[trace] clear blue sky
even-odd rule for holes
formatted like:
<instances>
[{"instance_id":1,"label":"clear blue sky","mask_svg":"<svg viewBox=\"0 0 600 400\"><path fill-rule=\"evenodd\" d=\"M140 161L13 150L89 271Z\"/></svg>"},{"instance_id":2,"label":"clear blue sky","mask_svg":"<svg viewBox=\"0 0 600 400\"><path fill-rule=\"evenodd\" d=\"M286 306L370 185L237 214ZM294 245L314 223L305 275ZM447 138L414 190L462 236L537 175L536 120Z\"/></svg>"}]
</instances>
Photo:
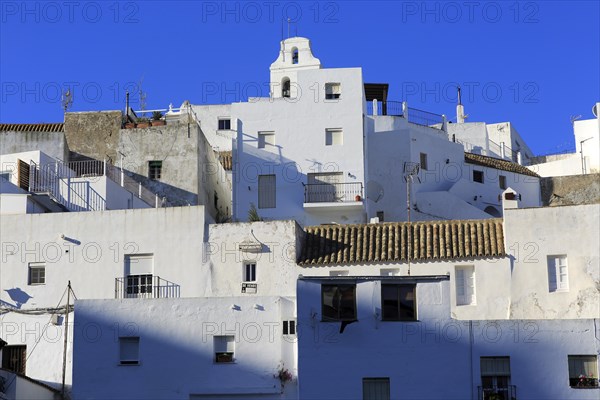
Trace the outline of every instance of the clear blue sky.
<instances>
[{"instance_id":1,"label":"clear blue sky","mask_svg":"<svg viewBox=\"0 0 600 400\"><path fill-rule=\"evenodd\" d=\"M125 89L130 88L134 104L137 100L136 88L140 82L147 97L147 108L166 108L170 102L178 107L185 99L194 104L242 101L248 96L268 95L269 64L276 59L282 34L282 19L292 19L291 33L311 38L314 53L325 67L362 67L365 82L390 83L389 100L408 100L409 106L455 117L455 83L461 84L468 121L512 122L536 154L546 153L574 147L570 116L578 115L592 119L591 108L600 98L600 10L599 1L455 1L443 2L403 1L393 2L327 1L290 2L265 0L244 2L200 1L78 1L33 2L1 1L0 56L1 101L0 121L18 123L59 122L63 119L59 90L71 85L74 95L73 111L124 109Z\"/></svg>"}]
</instances>

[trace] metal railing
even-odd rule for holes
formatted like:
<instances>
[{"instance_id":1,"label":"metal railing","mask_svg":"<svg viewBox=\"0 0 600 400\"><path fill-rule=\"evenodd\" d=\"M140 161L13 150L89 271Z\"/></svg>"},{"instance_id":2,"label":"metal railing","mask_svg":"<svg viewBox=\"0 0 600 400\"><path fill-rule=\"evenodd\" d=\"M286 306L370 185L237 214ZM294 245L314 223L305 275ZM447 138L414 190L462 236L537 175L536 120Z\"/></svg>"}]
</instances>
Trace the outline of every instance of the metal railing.
<instances>
[{"instance_id":1,"label":"metal railing","mask_svg":"<svg viewBox=\"0 0 600 400\"><path fill-rule=\"evenodd\" d=\"M104 176L105 174L105 161L95 160L85 160L81 161L70 161L65 163L68 168L75 174L74 177Z\"/></svg>"},{"instance_id":2,"label":"metal railing","mask_svg":"<svg viewBox=\"0 0 600 400\"><path fill-rule=\"evenodd\" d=\"M514 385L509 385L506 387L488 387L478 386L478 400L517 400L517 387Z\"/></svg>"},{"instance_id":3,"label":"metal railing","mask_svg":"<svg viewBox=\"0 0 600 400\"><path fill-rule=\"evenodd\" d=\"M132 298L180 298L180 285L171 282L151 274L142 274L140 275L130 275L125 277L115 278L115 299Z\"/></svg>"},{"instance_id":4,"label":"metal railing","mask_svg":"<svg viewBox=\"0 0 600 400\"><path fill-rule=\"evenodd\" d=\"M375 111L373 101L367 101L367 115L376 115L399 116L403 116L403 109L402 102L394 101L377 101Z\"/></svg>"},{"instance_id":5,"label":"metal railing","mask_svg":"<svg viewBox=\"0 0 600 400\"><path fill-rule=\"evenodd\" d=\"M442 115L437 114L426 111L408 107L408 122L416 124L433 128L442 129L444 124L444 119Z\"/></svg>"},{"instance_id":6,"label":"metal railing","mask_svg":"<svg viewBox=\"0 0 600 400\"><path fill-rule=\"evenodd\" d=\"M149 205L156 208L165 207L169 205L165 197L161 197L156 194L145 187L139 182L128 175L120 168L107 163L105 167L107 177L124 188Z\"/></svg>"},{"instance_id":7,"label":"metal railing","mask_svg":"<svg viewBox=\"0 0 600 400\"><path fill-rule=\"evenodd\" d=\"M350 183L337 183L309 184L305 185L304 202L307 203L334 202L351 202L362 201L363 193L363 186L362 182L354 182Z\"/></svg>"}]
</instances>

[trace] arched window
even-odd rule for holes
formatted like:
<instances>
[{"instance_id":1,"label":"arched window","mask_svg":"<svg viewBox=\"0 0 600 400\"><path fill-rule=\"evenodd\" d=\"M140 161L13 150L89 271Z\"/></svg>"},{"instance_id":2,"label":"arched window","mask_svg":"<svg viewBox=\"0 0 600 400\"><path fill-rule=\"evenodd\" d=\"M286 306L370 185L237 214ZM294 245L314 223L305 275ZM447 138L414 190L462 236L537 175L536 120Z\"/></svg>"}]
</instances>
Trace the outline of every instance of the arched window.
<instances>
[{"instance_id":1,"label":"arched window","mask_svg":"<svg viewBox=\"0 0 600 400\"><path fill-rule=\"evenodd\" d=\"M287 78L283 78L282 83L282 97L290 97L290 79L286 77Z\"/></svg>"},{"instance_id":2,"label":"arched window","mask_svg":"<svg viewBox=\"0 0 600 400\"><path fill-rule=\"evenodd\" d=\"M299 59L299 55L298 50L297 48L292 48L292 64L298 64Z\"/></svg>"}]
</instances>

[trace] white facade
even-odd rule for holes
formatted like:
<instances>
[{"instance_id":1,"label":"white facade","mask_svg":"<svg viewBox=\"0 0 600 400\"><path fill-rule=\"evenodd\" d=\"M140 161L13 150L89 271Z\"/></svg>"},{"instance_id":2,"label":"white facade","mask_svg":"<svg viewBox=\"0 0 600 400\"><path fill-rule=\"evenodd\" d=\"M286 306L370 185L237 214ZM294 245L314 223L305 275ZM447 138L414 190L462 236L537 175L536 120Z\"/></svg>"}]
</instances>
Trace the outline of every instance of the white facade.
<instances>
[{"instance_id":1,"label":"white facade","mask_svg":"<svg viewBox=\"0 0 600 400\"><path fill-rule=\"evenodd\" d=\"M75 383L72 397L80 399L133 398L156 399L297 399L297 372L295 354L296 335L283 335L283 310L291 300L276 296L247 298L240 297L180 299L154 299L141 302L134 300L84 300L76 302L75 313L80 329L75 331L74 374ZM137 353L124 363L120 345L123 338L137 338ZM233 354L228 362L217 362L216 353L225 350ZM226 349L218 349L218 336L233 337ZM281 370L289 372L291 381L283 381L278 377Z\"/></svg>"},{"instance_id":2,"label":"white facade","mask_svg":"<svg viewBox=\"0 0 600 400\"><path fill-rule=\"evenodd\" d=\"M336 277L332 278L303 278L298 281L299 367L300 372L299 397L303 399L347 399L366 398L389 399L430 399L437 398L464 399L487 399L490 394L497 393L506 398L531 399L551 398L572 399L597 399L597 388L583 389L570 387L569 356L588 355L597 363L600 342L595 333L600 327L598 319L548 321L530 320L506 321L458 321L451 319L448 301L449 283L446 277ZM413 299L416 317L397 321L385 316L390 303L382 303L383 285L416 285ZM351 290L345 290L343 319L353 313L346 324L333 317L325 290L325 285L355 287L355 296ZM495 362L504 367L494 372L489 364ZM365 397L370 391L374 397Z\"/></svg>"},{"instance_id":3,"label":"white facade","mask_svg":"<svg viewBox=\"0 0 600 400\"><path fill-rule=\"evenodd\" d=\"M207 295L207 273L202 264L206 217L204 206L150 209L18 215L3 215L0 221L2 267L0 271L0 310L2 317L0 336L11 345L27 345L26 375L57 387L62 380L62 365L65 297L61 298L69 281L78 299L109 299L129 297L151 298L156 297L197 297ZM71 385L72 335L68 344L66 383ZM63 315L56 324L47 325L53 313ZM38 275L32 275L32 269L44 269L44 278L41 282ZM72 333L73 317L71 313L69 324ZM128 280L129 275L146 276ZM62 306L57 311L48 310Z\"/></svg>"}]
</instances>

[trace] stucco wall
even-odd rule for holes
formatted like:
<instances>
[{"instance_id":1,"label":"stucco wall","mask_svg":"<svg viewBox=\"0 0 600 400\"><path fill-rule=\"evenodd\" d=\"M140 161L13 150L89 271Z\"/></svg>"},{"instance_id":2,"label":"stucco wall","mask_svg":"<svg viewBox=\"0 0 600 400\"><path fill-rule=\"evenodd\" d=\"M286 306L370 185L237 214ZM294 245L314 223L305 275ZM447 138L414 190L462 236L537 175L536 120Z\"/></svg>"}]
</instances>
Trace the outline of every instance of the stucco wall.
<instances>
[{"instance_id":1,"label":"stucco wall","mask_svg":"<svg viewBox=\"0 0 600 400\"><path fill-rule=\"evenodd\" d=\"M65 135L70 151L98 160L109 159L115 164L118 159L118 149L119 131L121 127L122 119L122 115L121 111L95 111L93 112L73 112L65 113Z\"/></svg>"},{"instance_id":2,"label":"stucco wall","mask_svg":"<svg viewBox=\"0 0 600 400\"><path fill-rule=\"evenodd\" d=\"M511 292L511 318L531 318L548 319L571 318L594 318L598 316L598 304L600 304L600 256L598 252L598 244L600 240L598 225L600 218L600 204L588 205L523 209L510 209L505 211L505 237L506 247L511 256L513 274ZM551 292L549 288L548 271L548 255L567 255L568 290Z\"/></svg>"},{"instance_id":3,"label":"stucco wall","mask_svg":"<svg viewBox=\"0 0 600 400\"><path fill-rule=\"evenodd\" d=\"M54 158L64 160L68 159L69 150L65 138L64 132L24 132L4 131L0 133L0 154L7 154L34 151L38 150L45 153Z\"/></svg>"}]
</instances>

